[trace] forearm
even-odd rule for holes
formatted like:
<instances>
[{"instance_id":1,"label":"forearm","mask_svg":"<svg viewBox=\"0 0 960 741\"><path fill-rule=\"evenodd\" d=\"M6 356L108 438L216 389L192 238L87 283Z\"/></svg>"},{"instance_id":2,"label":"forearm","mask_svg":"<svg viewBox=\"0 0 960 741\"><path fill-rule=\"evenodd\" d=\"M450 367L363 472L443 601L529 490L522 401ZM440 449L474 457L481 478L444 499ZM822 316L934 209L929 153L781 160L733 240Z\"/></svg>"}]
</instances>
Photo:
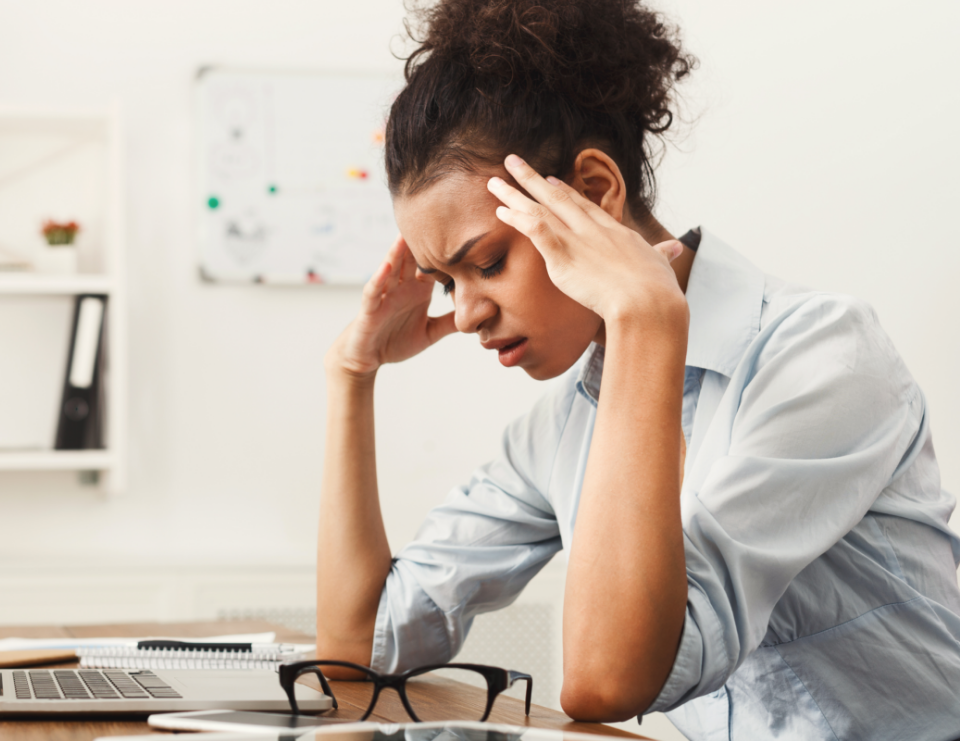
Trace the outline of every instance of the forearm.
<instances>
[{"instance_id":1,"label":"forearm","mask_svg":"<svg viewBox=\"0 0 960 741\"><path fill-rule=\"evenodd\" d=\"M681 420L687 313L684 308L652 328L633 322L607 322L602 388L578 513L568 573L564 610L564 708L578 719L610 720L641 713L656 697L673 664L683 623L686 598L686 575L680 512Z\"/></svg>"},{"instance_id":2,"label":"forearm","mask_svg":"<svg viewBox=\"0 0 960 741\"><path fill-rule=\"evenodd\" d=\"M327 431L323 472L317 570L317 642L319 654L324 658L348 660L367 665L370 660L375 622L381 592L391 565L391 556L380 509L376 473L373 378L358 379L328 367Z\"/></svg>"}]
</instances>

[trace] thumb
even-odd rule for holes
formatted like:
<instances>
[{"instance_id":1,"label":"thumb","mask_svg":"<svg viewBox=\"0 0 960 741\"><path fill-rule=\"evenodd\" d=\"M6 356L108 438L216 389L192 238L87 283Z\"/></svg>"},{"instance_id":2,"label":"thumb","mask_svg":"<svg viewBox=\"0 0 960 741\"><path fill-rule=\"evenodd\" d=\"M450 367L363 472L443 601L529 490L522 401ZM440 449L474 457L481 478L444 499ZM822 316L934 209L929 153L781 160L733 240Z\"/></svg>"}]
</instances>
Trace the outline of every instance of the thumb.
<instances>
[{"instance_id":1,"label":"thumb","mask_svg":"<svg viewBox=\"0 0 960 741\"><path fill-rule=\"evenodd\" d=\"M654 248L666 258L668 262L671 262L681 255L683 251L683 244L677 240L668 240L654 245Z\"/></svg>"},{"instance_id":2,"label":"thumb","mask_svg":"<svg viewBox=\"0 0 960 741\"><path fill-rule=\"evenodd\" d=\"M428 338L431 344L435 343L444 337L457 331L455 323L455 312L452 311L444 315L437 317L429 317L426 329Z\"/></svg>"}]
</instances>

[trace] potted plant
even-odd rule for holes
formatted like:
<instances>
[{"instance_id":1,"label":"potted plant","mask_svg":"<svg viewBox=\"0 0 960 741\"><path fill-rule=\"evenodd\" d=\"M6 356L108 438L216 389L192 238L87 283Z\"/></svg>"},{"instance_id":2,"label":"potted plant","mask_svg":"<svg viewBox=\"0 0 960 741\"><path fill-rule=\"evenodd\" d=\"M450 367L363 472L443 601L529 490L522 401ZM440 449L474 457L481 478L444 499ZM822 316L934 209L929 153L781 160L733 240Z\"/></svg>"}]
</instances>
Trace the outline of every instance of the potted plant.
<instances>
[{"instance_id":1,"label":"potted plant","mask_svg":"<svg viewBox=\"0 0 960 741\"><path fill-rule=\"evenodd\" d=\"M43 224L41 232L48 245L37 264L41 272L52 273L75 273L77 269L77 256L74 241L81 227L74 221L60 222L48 218Z\"/></svg>"}]
</instances>

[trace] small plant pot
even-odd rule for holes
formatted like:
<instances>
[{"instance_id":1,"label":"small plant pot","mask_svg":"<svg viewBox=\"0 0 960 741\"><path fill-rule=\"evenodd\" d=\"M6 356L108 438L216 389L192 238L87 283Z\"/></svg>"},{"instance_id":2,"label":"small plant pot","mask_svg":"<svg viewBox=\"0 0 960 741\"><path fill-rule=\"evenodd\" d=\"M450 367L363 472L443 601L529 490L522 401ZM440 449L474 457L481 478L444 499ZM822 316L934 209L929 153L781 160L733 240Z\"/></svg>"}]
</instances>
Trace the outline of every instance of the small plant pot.
<instances>
[{"instance_id":1,"label":"small plant pot","mask_svg":"<svg viewBox=\"0 0 960 741\"><path fill-rule=\"evenodd\" d=\"M76 247L72 245L58 245L56 246L44 246L37 257L36 266L38 272L48 274L76 274L78 261Z\"/></svg>"}]
</instances>

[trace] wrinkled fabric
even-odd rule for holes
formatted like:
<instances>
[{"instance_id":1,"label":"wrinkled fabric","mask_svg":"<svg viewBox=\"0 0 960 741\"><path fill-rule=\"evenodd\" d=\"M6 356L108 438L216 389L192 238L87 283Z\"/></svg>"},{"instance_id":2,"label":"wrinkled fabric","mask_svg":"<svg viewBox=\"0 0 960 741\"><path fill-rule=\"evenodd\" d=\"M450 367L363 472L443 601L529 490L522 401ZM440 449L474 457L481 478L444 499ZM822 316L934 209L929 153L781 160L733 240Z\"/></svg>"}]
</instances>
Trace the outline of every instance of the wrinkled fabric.
<instances>
[{"instance_id":1,"label":"wrinkled fabric","mask_svg":"<svg viewBox=\"0 0 960 741\"><path fill-rule=\"evenodd\" d=\"M808 290L768 277L713 235L704 231L687 287L691 319L685 373L682 426L688 445L681 499L689 597L680 646L668 679L649 711L664 711L688 738L731 741L760 739L924 739L946 741L960 737L960 591L957 586L960 541L946 526L956 500L941 489L925 398L867 304L852 297ZM601 387L604 348L593 346L528 413L505 430L499 455L431 512L414 541L397 556L381 596L371 666L386 672L454 658L476 615L508 605L555 553L570 547Z\"/></svg>"}]
</instances>

